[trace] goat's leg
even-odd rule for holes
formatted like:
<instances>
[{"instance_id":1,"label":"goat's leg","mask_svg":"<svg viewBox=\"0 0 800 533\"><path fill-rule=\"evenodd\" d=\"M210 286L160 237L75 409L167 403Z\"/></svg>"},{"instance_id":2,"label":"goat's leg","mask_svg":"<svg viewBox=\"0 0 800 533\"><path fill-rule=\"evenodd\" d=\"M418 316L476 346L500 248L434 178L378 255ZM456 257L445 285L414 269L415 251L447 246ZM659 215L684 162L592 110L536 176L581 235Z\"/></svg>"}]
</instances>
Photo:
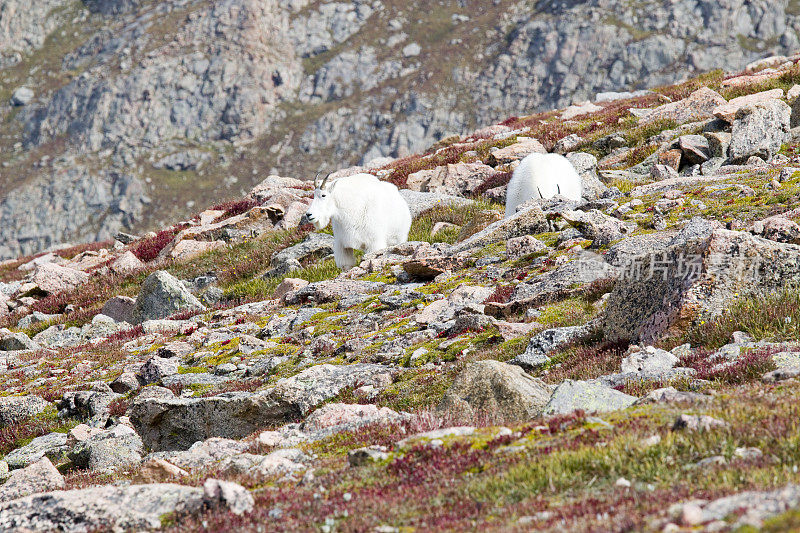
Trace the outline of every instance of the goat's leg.
<instances>
[{"instance_id":1,"label":"goat's leg","mask_svg":"<svg viewBox=\"0 0 800 533\"><path fill-rule=\"evenodd\" d=\"M348 270L355 266L355 256L353 248L347 248L338 243L335 243L334 248L334 257L336 265L343 270Z\"/></svg>"}]
</instances>

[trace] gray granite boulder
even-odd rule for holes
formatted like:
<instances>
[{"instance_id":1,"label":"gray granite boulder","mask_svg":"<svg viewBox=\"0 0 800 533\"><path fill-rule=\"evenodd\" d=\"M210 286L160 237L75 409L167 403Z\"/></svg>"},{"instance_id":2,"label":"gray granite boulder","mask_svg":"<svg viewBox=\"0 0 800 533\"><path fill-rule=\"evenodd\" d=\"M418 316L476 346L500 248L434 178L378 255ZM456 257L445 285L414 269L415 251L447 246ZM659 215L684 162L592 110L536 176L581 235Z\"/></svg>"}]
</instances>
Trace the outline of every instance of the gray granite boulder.
<instances>
[{"instance_id":1,"label":"gray granite boulder","mask_svg":"<svg viewBox=\"0 0 800 533\"><path fill-rule=\"evenodd\" d=\"M438 407L439 411L469 418L482 414L503 421L519 421L532 419L540 415L552 392L552 388L541 380L525 373L520 367L493 360L485 360L471 363L457 376Z\"/></svg>"},{"instance_id":2,"label":"gray granite boulder","mask_svg":"<svg viewBox=\"0 0 800 533\"><path fill-rule=\"evenodd\" d=\"M177 279L166 271L157 271L147 277L137 297L130 319L132 324L139 324L145 321L163 319L182 311L192 311L205 309L201 302Z\"/></svg>"}]
</instances>

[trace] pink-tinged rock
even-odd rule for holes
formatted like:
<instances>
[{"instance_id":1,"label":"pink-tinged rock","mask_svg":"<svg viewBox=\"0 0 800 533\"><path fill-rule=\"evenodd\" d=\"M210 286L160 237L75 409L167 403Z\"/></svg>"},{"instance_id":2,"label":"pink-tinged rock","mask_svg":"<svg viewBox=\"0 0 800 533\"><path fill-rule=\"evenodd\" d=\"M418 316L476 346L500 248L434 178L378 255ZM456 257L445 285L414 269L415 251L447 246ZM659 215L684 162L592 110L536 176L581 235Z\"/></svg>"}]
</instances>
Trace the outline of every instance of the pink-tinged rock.
<instances>
[{"instance_id":1,"label":"pink-tinged rock","mask_svg":"<svg viewBox=\"0 0 800 533\"><path fill-rule=\"evenodd\" d=\"M69 430L66 445L72 447L79 443L84 442L94 435L101 434L103 429L91 427L85 424L80 424Z\"/></svg>"},{"instance_id":2,"label":"pink-tinged rock","mask_svg":"<svg viewBox=\"0 0 800 533\"><path fill-rule=\"evenodd\" d=\"M573 118L602 110L604 108L587 101L578 104L574 104L568 107L562 112L561 117L562 120L568 120Z\"/></svg>"},{"instance_id":3,"label":"pink-tinged rock","mask_svg":"<svg viewBox=\"0 0 800 533\"><path fill-rule=\"evenodd\" d=\"M207 225L212 223L226 212L219 210L210 209L204 211L199 214L199 222L201 226Z\"/></svg>"},{"instance_id":4,"label":"pink-tinged rock","mask_svg":"<svg viewBox=\"0 0 800 533\"><path fill-rule=\"evenodd\" d=\"M524 236L516 237L508 240L506 243L506 252L509 259L516 258L544 251L550 248L545 244L529 234Z\"/></svg>"},{"instance_id":5,"label":"pink-tinged rock","mask_svg":"<svg viewBox=\"0 0 800 533\"><path fill-rule=\"evenodd\" d=\"M447 231L461 229L458 225L446 222L440 222L435 223L431 231L431 236L435 237L441 233Z\"/></svg>"},{"instance_id":6,"label":"pink-tinged rock","mask_svg":"<svg viewBox=\"0 0 800 533\"><path fill-rule=\"evenodd\" d=\"M470 194L490 177L495 174L495 170L491 167L482 163L457 163L438 167L434 169L423 170L409 175L407 180L408 188L415 191L457 195Z\"/></svg>"},{"instance_id":7,"label":"pink-tinged rock","mask_svg":"<svg viewBox=\"0 0 800 533\"><path fill-rule=\"evenodd\" d=\"M41 493L65 488L65 479L48 458L42 456L40 460L26 467L14 471L6 482L0 488L0 501L8 501L32 494Z\"/></svg>"},{"instance_id":8,"label":"pink-tinged rock","mask_svg":"<svg viewBox=\"0 0 800 533\"><path fill-rule=\"evenodd\" d=\"M753 232L773 241L796 244L800 244L800 225L783 215L776 215L754 223L753 226Z\"/></svg>"},{"instance_id":9,"label":"pink-tinged rock","mask_svg":"<svg viewBox=\"0 0 800 533\"><path fill-rule=\"evenodd\" d=\"M285 278L278 286L273 294L273 299L281 299L289 293L300 289L308 285L310 283L306 280L295 278Z\"/></svg>"},{"instance_id":10,"label":"pink-tinged rock","mask_svg":"<svg viewBox=\"0 0 800 533\"><path fill-rule=\"evenodd\" d=\"M643 119L643 123L651 123L660 120L673 120L679 123L693 122L698 121L712 117L715 109L719 106L727 102L720 94L706 87L702 87L684 99L679 101L669 103L658 107L651 112L647 117Z\"/></svg>"},{"instance_id":11,"label":"pink-tinged rock","mask_svg":"<svg viewBox=\"0 0 800 533\"><path fill-rule=\"evenodd\" d=\"M310 204L310 199L293 202L286 207L282 218L275 226L276 229L285 230L292 229L298 227L303 216L307 211Z\"/></svg>"},{"instance_id":12,"label":"pink-tinged rock","mask_svg":"<svg viewBox=\"0 0 800 533\"><path fill-rule=\"evenodd\" d=\"M658 164L664 165L677 171L680 167L681 161L683 154L682 150L676 148L676 149L667 150L658 155Z\"/></svg>"},{"instance_id":13,"label":"pink-tinged rock","mask_svg":"<svg viewBox=\"0 0 800 533\"><path fill-rule=\"evenodd\" d=\"M10 311L8 305L9 300L10 302L10 297L1 292L0 293L0 316L6 316Z\"/></svg>"},{"instance_id":14,"label":"pink-tinged rock","mask_svg":"<svg viewBox=\"0 0 800 533\"><path fill-rule=\"evenodd\" d=\"M364 423L389 422L401 418L397 412L385 407L379 408L372 404L365 405L353 404L331 403L323 406L312 413L306 420L303 427L307 431L313 431L348 424L360 425Z\"/></svg>"},{"instance_id":15,"label":"pink-tinged rock","mask_svg":"<svg viewBox=\"0 0 800 533\"><path fill-rule=\"evenodd\" d=\"M737 76L732 78L727 79L722 82L722 87L742 87L761 84L761 83L781 77L785 73L782 71L776 71L770 70L768 71L764 71L757 74Z\"/></svg>"},{"instance_id":16,"label":"pink-tinged rock","mask_svg":"<svg viewBox=\"0 0 800 533\"><path fill-rule=\"evenodd\" d=\"M744 72L748 74L756 73L765 69L779 67L792 60L792 58L781 55L775 55L753 61L745 66Z\"/></svg>"},{"instance_id":17,"label":"pink-tinged rock","mask_svg":"<svg viewBox=\"0 0 800 533\"><path fill-rule=\"evenodd\" d=\"M538 140L531 138L527 138L507 147L499 149L491 153L486 160L487 164L494 167L503 164L505 164L522 159L532 153L548 153L544 147Z\"/></svg>"},{"instance_id":18,"label":"pink-tinged rock","mask_svg":"<svg viewBox=\"0 0 800 533\"><path fill-rule=\"evenodd\" d=\"M248 197L255 199L262 203L268 200L277 193L286 189L309 189L313 188L313 182L309 181L304 181L292 178L270 175L266 179L256 186L248 193ZM313 176L309 176L310 180Z\"/></svg>"},{"instance_id":19,"label":"pink-tinged rock","mask_svg":"<svg viewBox=\"0 0 800 533\"><path fill-rule=\"evenodd\" d=\"M495 324L504 340L509 340L525 336L529 334L540 325L533 323L515 323L503 321L497 321Z\"/></svg>"},{"instance_id":20,"label":"pink-tinged rock","mask_svg":"<svg viewBox=\"0 0 800 533\"><path fill-rule=\"evenodd\" d=\"M330 173L328 176L329 181L333 181L340 178L347 177L366 172L368 170L362 166L351 166L353 167L342 168Z\"/></svg>"},{"instance_id":21,"label":"pink-tinged rock","mask_svg":"<svg viewBox=\"0 0 800 533\"><path fill-rule=\"evenodd\" d=\"M739 109L756 103L774 99L782 99L784 95L783 89L778 88L771 90L743 96L735 98L726 103L719 106L713 112L714 116L724 120L729 123L733 123L735 116Z\"/></svg>"},{"instance_id":22,"label":"pink-tinged rock","mask_svg":"<svg viewBox=\"0 0 800 533\"><path fill-rule=\"evenodd\" d=\"M511 131L511 127L499 124L495 124L480 129L474 132L470 137L479 138L486 138L493 137L496 135L503 134Z\"/></svg>"},{"instance_id":23,"label":"pink-tinged rock","mask_svg":"<svg viewBox=\"0 0 800 533\"><path fill-rule=\"evenodd\" d=\"M442 255L409 260L405 262L402 266L406 273L416 278L423 279L431 279L445 272L458 270L464 267L470 260L468 257L454 256L444 256Z\"/></svg>"},{"instance_id":24,"label":"pink-tinged rock","mask_svg":"<svg viewBox=\"0 0 800 533\"><path fill-rule=\"evenodd\" d=\"M65 260L59 256L54 253L46 253L27 262L19 266L17 270L24 271L33 271L38 267L42 265L50 263L54 263L59 264L65 262Z\"/></svg>"},{"instance_id":25,"label":"pink-tinged rock","mask_svg":"<svg viewBox=\"0 0 800 533\"><path fill-rule=\"evenodd\" d=\"M109 250L105 249L101 249L97 251L86 251L77 255L67 262L63 263L61 266L83 271L87 271L105 263L109 260L111 256Z\"/></svg>"},{"instance_id":26,"label":"pink-tinged rock","mask_svg":"<svg viewBox=\"0 0 800 533\"><path fill-rule=\"evenodd\" d=\"M144 264L132 251L127 251L119 256L110 266L111 271L119 275L125 276L136 272L144 268Z\"/></svg>"},{"instance_id":27,"label":"pink-tinged rock","mask_svg":"<svg viewBox=\"0 0 800 533\"><path fill-rule=\"evenodd\" d=\"M89 275L84 272L70 268L64 267L51 263L38 266L33 276L32 280L41 290L51 294L72 290L86 283L89 279Z\"/></svg>"},{"instance_id":28,"label":"pink-tinged rock","mask_svg":"<svg viewBox=\"0 0 800 533\"><path fill-rule=\"evenodd\" d=\"M187 261L210 251L224 248L226 244L222 241L199 241L186 239L178 242L170 252L169 256L177 261Z\"/></svg>"},{"instance_id":29,"label":"pink-tinged rock","mask_svg":"<svg viewBox=\"0 0 800 533\"><path fill-rule=\"evenodd\" d=\"M151 458L143 463L133 479L134 483L157 483L173 481L190 475L187 471L160 458Z\"/></svg>"}]
</instances>

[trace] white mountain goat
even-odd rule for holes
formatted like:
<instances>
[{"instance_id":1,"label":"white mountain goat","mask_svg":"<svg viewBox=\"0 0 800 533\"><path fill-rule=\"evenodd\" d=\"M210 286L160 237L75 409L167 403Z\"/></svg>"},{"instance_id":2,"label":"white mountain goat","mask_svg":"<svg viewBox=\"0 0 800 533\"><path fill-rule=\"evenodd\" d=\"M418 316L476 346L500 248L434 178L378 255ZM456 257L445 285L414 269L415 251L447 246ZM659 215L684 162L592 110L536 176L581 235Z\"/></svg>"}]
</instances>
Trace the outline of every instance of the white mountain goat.
<instances>
[{"instance_id":1,"label":"white mountain goat","mask_svg":"<svg viewBox=\"0 0 800 533\"><path fill-rule=\"evenodd\" d=\"M547 199L559 194L570 200L580 200L582 193L581 179L574 167L567 158L561 155L552 153L543 154L539 153L532 153L524 158L514 172L507 189L505 217L509 217L515 214L518 206L531 199L538 198Z\"/></svg>"},{"instance_id":2,"label":"white mountain goat","mask_svg":"<svg viewBox=\"0 0 800 533\"><path fill-rule=\"evenodd\" d=\"M337 266L345 271L356 265L354 251L358 249L370 253L407 241L412 219L408 204L400 194L396 186L390 183L384 182L369 174L362 173L337 179L327 185L328 176L319 184L315 181L314 198L306 214L309 221L319 230L324 229L331 222L334 236L334 257Z\"/></svg>"}]
</instances>

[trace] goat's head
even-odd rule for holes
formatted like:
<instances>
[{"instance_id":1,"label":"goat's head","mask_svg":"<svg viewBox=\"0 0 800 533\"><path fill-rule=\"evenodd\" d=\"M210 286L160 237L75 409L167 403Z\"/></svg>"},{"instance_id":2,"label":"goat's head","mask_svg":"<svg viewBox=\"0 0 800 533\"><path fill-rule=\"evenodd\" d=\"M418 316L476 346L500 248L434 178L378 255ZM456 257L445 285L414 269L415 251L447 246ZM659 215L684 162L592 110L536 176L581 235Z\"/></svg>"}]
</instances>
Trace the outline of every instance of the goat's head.
<instances>
[{"instance_id":1,"label":"goat's head","mask_svg":"<svg viewBox=\"0 0 800 533\"><path fill-rule=\"evenodd\" d=\"M306 214L307 220L314 225L317 230L321 230L328 226L335 212L336 206L331 196L335 183L328 183L329 174L319 184L316 177L314 183L315 184L314 197Z\"/></svg>"}]
</instances>

